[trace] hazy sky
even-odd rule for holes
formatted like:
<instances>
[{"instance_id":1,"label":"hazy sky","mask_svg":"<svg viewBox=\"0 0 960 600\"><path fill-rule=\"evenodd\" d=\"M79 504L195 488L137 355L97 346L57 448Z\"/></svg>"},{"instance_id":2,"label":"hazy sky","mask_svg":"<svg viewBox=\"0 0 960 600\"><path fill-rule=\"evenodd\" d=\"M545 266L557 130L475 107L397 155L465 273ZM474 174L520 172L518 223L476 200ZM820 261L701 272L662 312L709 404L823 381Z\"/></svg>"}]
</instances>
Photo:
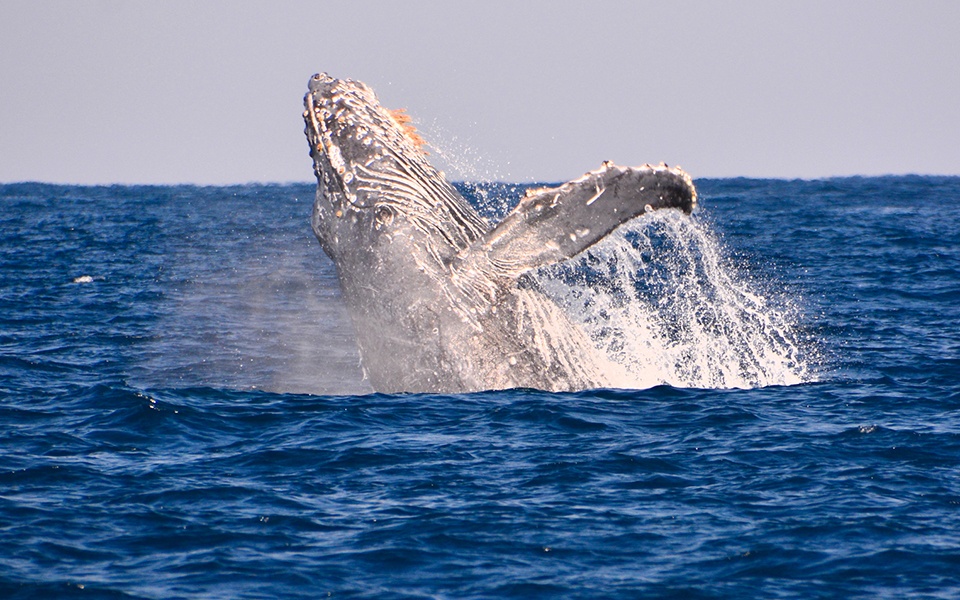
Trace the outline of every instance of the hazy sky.
<instances>
[{"instance_id":1,"label":"hazy sky","mask_svg":"<svg viewBox=\"0 0 960 600\"><path fill-rule=\"evenodd\" d=\"M318 71L368 82L388 107L406 107L427 139L439 148L432 154L452 178L555 181L571 179L609 159L624 165L663 161L684 166L694 177L758 176L811 178L836 175L905 173L960 174L960 1L691 2L563 1L402 2L88 1L0 0L0 183L27 180L75 183L222 183L308 181L313 177L300 114L308 77Z\"/></svg>"}]
</instances>

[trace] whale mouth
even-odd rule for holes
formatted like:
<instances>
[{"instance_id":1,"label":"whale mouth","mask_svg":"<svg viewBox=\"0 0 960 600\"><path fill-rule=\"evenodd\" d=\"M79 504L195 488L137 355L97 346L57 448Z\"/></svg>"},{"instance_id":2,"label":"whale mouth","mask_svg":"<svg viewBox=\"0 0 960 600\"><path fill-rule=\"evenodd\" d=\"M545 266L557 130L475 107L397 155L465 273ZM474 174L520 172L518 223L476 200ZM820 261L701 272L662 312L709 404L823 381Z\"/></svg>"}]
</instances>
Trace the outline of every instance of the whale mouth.
<instances>
[{"instance_id":1,"label":"whale mouth","mask_svg":"<svg viewBox=\"0 0 960 600\"><path fill-rule=\"evenodd\" d=\"M427 160L423 141L410 123L410 118L402 111L392 111L382 106L372 90L360 81L333 78L322 72L310 78L304 101L305 130L318 183L313 215L314 231L329 253L334 252L345 226L355 235L392 237L399 230L418 237L435 253L437 240L443 240L449 253L466 247L486 231L488 226L459 193Z\"/></svg>"},{"instance_id":2,"label":"whale mouth","mask_svg":"<svg viewBox=\"0 0 960 600\"><path fill-rule=\"evenodd\" d=\"M402 110L392 111L382 106L373 91L361 82L348 79L336 79L320 72L311 78L304 101L305 109L303 114L311 155L318 180L342 193L348 202L358 208L368 208L372 205L365 200L363 181L372 175L389 171L400 158L407 163L412 158L425 162L424 142L410 123L410 117Z\"/></svg>"}]
</instances>

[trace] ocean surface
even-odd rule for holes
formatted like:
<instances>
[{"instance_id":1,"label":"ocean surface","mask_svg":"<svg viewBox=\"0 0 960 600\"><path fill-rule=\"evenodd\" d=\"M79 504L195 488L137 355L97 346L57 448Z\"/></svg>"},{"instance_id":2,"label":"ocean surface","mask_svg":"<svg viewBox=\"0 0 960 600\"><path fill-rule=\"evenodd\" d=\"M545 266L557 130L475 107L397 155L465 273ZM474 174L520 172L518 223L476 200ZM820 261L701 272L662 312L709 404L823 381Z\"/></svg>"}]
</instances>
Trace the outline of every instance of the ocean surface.
<instances>
[{"instance_id":1,"label":"ocean surface","mask_svg":"<svg viewBox=\"0 0 960 600\"><path fill-rule=\"evenodd\" d=\"M960 178L906 176L805 181L730 179L697 181L701 205L691 219L669 212L641 217L577 260L538 274L545 288L587 329L621 372L622 388L554 394L525 389L458 395L375 395L365 380L334 270L309 230L313 185L85 187L24 183L0 185L0 598L960 598ZM501 214L522 185L462 185L487 214Z\"/></svg>"}]
</instances>

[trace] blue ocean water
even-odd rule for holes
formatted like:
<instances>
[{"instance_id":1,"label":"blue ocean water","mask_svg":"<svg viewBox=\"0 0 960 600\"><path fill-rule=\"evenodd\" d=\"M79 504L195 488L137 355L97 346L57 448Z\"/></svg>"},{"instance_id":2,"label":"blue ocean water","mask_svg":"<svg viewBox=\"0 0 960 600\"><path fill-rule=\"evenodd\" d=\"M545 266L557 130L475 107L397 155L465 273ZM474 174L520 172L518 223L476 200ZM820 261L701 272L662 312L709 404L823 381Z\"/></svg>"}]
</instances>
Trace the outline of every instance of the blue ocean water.
<instances>
[{"instance_id":1,"label":"blue ocean water","mask_svg":"<svg viewBox=\"0 0 960 600\"><path fill-rule=\"evenodd\" d=\"M670 286L698 288L693 309L678 300L661 311L715 324L712 330L780 343L785 363L740 363L718 339L694 338L678 356L744 376L745 385L711 385L702 372L675 372L653 387L552 394L528 389L461 395L378 395L365 383L333 269L309 231L312 185L106 187L0 184L0 598L257 598L376 597L741 598L960 597L960 178L908 176L797 181L734 179L697 181L702 206L694 218L721 256L718 267L740 293L727 297L693 278L675 283L661 265L684 248L671 243L671 218L655 219L622 239L643 256L637 290L655 305ZM502 198L518 186L465 187L476 199ZM642 333L633 323L606 340L618 351ZM765 373L782 367L797 380L758 379L754 367ZM682 335L671 337L653 349L654 358L674 349ZM725 302L751 314L713 310ZM701 357L693 344L721 348Z\"/></svg>"}]
</instances>

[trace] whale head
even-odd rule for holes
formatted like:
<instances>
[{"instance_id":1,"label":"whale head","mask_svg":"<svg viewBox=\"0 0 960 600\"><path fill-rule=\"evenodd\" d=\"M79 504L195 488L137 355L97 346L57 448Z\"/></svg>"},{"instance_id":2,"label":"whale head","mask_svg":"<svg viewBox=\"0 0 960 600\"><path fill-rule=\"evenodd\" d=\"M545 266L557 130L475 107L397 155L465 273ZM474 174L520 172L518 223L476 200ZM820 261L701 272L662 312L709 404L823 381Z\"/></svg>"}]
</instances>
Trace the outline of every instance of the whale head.
<instances>
[{"instance_id":1,"label":"whale head","mask_svg":"<svg viewBox=\"0 0 960 600\"><path fill-rule=\"evenodd\" d=\"M423 141L410 124L406 113L384 108L372 90L363 83L348 79L335 79L321 72L310 79L304 102L305 128L318 185L312 220L313 229L325 251L338 263L346 248L374 247L402 236L415 240L418 249L435 256L451 256L478 238L488 227L459 194L427 160Z\"/></svg>"}]
</instances>

